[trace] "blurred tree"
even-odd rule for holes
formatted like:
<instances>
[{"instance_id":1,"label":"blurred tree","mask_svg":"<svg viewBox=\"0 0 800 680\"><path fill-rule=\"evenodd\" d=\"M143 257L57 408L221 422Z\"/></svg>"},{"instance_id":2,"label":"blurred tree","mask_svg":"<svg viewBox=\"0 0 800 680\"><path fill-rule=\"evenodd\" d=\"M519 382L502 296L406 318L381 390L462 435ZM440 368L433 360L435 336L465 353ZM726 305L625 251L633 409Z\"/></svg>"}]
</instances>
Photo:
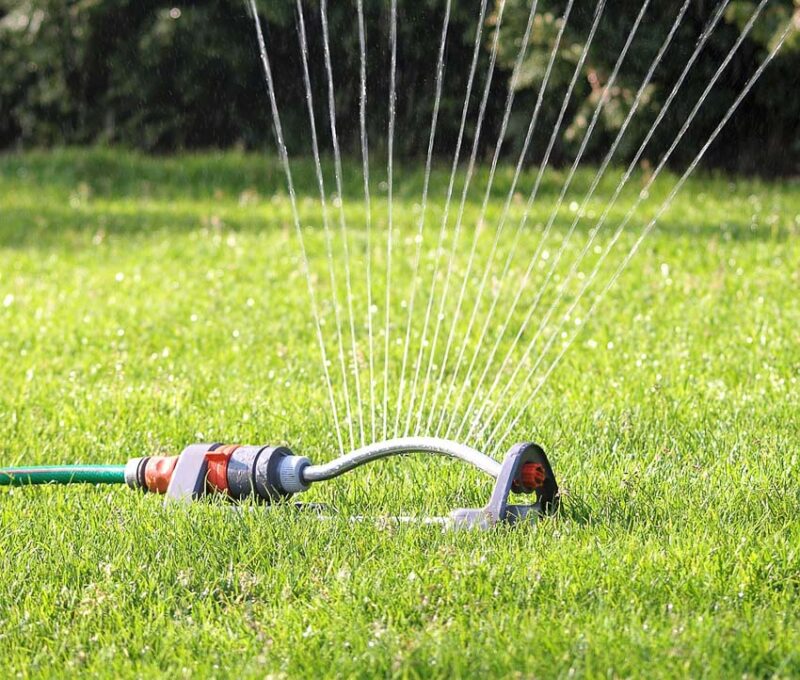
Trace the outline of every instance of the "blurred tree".
<instances>
[{"instance_id":1,"label":"blurred tree","mask_svg":"<svg viewBox=\"0 0 800 680\"><path fill-rule=\"evenodd\" d=\"M646 73L679 12L683 0L652 2L628 53L616 83L606 91L607 82L642 5L642 0L619 0L607 6L582 70L553 154L555 163L573 159L601 97L606 98L600 121L589 142L587 157L598 161L607 150L628 113ZM800 32L792 33L781 52L708 153L707 164L736 170L788 174L800 170L800 97L785 102L780 92L800 84ZM775 0L764 9L752 32L712 91L673 159L680 164L692 159L792 19L800 26L800 0ZM646 162L656 162L671 142L756 8L757 2L733 0L720 21L643 156ZM621 143L617 158L628 159L637 151L694 50L700 35L718 6L717 2L692 2ZM541 0L528 54L515 85L520 100L510 130L511 137L520 145L568 4L565 0ZM533 160L539 159L556 122L557 114L589 32L597 3L576 3L567 23L547 90L546 107L532 151ZM529 0L506 0L508 20L501 34L503 65L511 69L522 39ZM771 150L769 165L764 164L764 145ZM496 0L496 8L505 0Z\"/></svg>"},{"instance_id":2,"label":"blurred tree","mask_svg":"<svg viewBox=\"0 0 800 680\"><path fill-rule=\"evenodd\" d=\"M154 152L199 147L258 147L271 142L268 108L251 18L244 0L194 0L183 4L161 0L0 0L0 148L113 142ZM796 173L800 167L800 99L784 95L797 84L800 67L800 41L795 34L709 155L709 164L743 170ZM397 154L418 157L425 152L433 99L436 57L445 0L399 0L398 31L399 56ZM582 70L552 161L558 164L572 159L642 0L616 0L608 4L593 48ZM291 153L307 153L309 141L294 2L258 0L274 70L284 126ZM624 119L638 86L681 4L678 0L653 1L586 153L589 160L599 160ZM676 158L684 161L706 137L793 14L800 0L774 0L713 94ZM355 1L328 3L340 138L345 151L358 152L359 53ZM480 2L454 2L448 38L446 70L436 150L444 158L451 153L457 136ZM527 59L514 87L519 91L505 152L512 157L520 147L566 0L541 0ZM618 155L622 159L633 154L682 68L715 4L707 0L694 1L671 49L659 70ZM667 144L754 8L751 0L734 0L651 147L653 156ZM383 0L365 0L368 47L369 129L372 149L379 151L386 138L388 87L388 3ZM591 23L595 3L576 2L549 86L530 161L535 162L544 147ZM495 143L511 69L528 18L529 0L506 0L499 69L495 76L481 147L485 153ZM318 0L304 3L310 42L310 60L318 127L324 145L327 141L326 95ZM474 120L496 17L490 13L483 35L480 74L471 103L468 136L474 135ZM765 144L772 152L767 168L763 162ZM489 9L496 13L500 0L491 0Z\"/></svg>"}]
</instances>

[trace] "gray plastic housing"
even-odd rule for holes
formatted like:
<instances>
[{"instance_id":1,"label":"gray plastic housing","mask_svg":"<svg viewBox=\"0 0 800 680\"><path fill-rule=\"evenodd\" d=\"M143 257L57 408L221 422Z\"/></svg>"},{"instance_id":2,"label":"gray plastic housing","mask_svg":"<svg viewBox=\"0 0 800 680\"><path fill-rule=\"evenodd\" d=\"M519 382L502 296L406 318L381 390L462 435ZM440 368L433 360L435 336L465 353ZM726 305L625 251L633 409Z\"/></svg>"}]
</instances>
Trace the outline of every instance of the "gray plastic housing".
<instances>
[{"instance_id":1,"label":"gray plastic housing","mask_svg":"<svg viewBox=\"0 0 800 680\"><path fill-rule=\"evenodd\" d=\"M311 463L307 458L294 455L289 448L278 446L240 446L234 450L228 461L227 472L228 493L231 498L238 500L254 497L270 502L307 490L309 486L303 478L303 470ZM192 444L184 449L178 459L168 487L165 502L180 500L190 501L206 493L206 478L208 471L207 454L218 448L222 444ZM125 476L135 479L142 465L131 465L131 471Z\"/></svg>"},{"instance_id":2,"label":"gray plastic housing","mask_svg":"<svg viewBox=\"0 0 800 680\"><path fill-rule=\"evenodd\" d=\"M257 493L255 478L255 466L260 453L267 447L261 446L241 446L234 451L228 463L227 472L228 493L233 498L239 500L253 496Z\"/></svg>"},{"instance_id":3,"label":"gray plastic housing","mask_svg":"<svg viewBox=\"0 0 800 680\"><path fill-rule=\"evenodd\" d=\"M259 496L264 500L271 501L291 496L293 491L285 489L281 484L281 467L286 463L286 459L295 457L289 448L283 447L264 447L259 454L255 467L255 486Z\"/></svg>"}]
</instances>

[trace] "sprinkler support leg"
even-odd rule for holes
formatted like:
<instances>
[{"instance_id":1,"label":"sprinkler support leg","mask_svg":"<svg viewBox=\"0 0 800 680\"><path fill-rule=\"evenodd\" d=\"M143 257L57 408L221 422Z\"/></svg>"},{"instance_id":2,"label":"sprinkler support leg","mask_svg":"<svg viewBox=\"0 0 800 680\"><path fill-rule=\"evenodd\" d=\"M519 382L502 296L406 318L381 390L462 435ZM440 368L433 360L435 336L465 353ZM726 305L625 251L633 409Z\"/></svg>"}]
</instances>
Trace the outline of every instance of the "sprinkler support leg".
<instances>
[{"instance_id":1,"label":"sprinkler support leg","mask_svg":"<svg viewBox=\"0 0 800 680\"><path fill-rule=\"evenodd\" d=\"M167 489L166 499L190 501L204 494L208 467L208 461L207 454L219 445L193 444L186 447L178 458Z\"/></svg>"},{"instance_id":2,"label":"sprinkler support leg","mask_svg":"<svg viewBox=\"0 0 800 680\"><path fill-rule=\"evenodd\" d=\"M558 499L558 489L552 469L544 452L538 445L530 443L521 443L515 445L510 449L505 458L488 504L482 509L460 509L453 511L450 515L454 528L470 528L487 529L499 523L514 523L520 521L535 521L540 515L549 514L556 510ZM535 492L537 499L536 504L520 505L508 504L509 496L512 491L526 493ZM538 478L535 488L526 487L523 481L523 469L525 465L537 466Z\"/></svg>"}]
</instances>

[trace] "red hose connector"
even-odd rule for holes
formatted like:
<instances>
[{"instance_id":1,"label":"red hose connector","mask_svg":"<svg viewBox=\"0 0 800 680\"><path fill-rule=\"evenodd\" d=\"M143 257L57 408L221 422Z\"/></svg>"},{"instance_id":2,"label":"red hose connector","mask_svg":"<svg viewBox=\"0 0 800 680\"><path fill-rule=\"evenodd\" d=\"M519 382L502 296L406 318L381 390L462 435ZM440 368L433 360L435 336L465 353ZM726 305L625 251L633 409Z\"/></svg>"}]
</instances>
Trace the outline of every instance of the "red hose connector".
<instances>
[{"instance_id":1,"label":"red hose connector","mask_svg":"<svg viewBox=\"0 0 800 680\"><path fill-rule=\"evenodd\" d=\"M225 445L214 449L206 454L206 459L208 464L208 468L206 480L209 490L227 494L229 489L227 476L228 468L228 464L234 451L241 447L238 445Z\"/></svg>"},{"instance_id":2,"label":"red hose connector","mask_svg":"<svg viewBox=\"0 0 800 680\"><path fill-rule=\"evenodd\" d=\"M144 467L144 480L145 486L149 491L154 493L165 494L169 485L172 475L178 460L178 456L153 456L146 460Z\"/></svg>"}]
</instances>

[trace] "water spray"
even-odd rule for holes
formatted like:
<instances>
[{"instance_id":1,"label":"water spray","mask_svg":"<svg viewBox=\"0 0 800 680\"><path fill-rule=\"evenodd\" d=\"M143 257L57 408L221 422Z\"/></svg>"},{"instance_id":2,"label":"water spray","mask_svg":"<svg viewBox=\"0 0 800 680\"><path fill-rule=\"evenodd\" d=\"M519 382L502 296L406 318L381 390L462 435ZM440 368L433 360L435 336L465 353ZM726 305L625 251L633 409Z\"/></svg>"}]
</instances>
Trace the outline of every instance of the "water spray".
<instances>
[{"instance_id":1,"label":"water spray","mask_svg":"<svg viewBox=\"0 0 800 680\"><path fill-rule=\"evenodd\" d=\"M404 437L364 446L324 464L313 465L309 458L295 454L285 446L248 446L200 443L189 445L178 456L151 456L132 458L124 465L77 465L0 468L0 486L23 486L43 484L126 484L129 488L165 495L165 503L188 502L209 495L222 495L234 501L253 499L268 505L275 505L309 489L312 484L330 480L368 463L387 457L413 453L424 453L451 457L472 465L496 480L489 502L482 508L455 509L446 517L426 519L452 527L486 529L496 525L535 521L538 517L554 512L558 503L558 488L552 468L542 448L532 443L518 443L508 451L502 463L466 445L448 440L426 437ZM508 499L511 493L536 494L533 504L511 504Z\"/></svg>"}]
</instances>

